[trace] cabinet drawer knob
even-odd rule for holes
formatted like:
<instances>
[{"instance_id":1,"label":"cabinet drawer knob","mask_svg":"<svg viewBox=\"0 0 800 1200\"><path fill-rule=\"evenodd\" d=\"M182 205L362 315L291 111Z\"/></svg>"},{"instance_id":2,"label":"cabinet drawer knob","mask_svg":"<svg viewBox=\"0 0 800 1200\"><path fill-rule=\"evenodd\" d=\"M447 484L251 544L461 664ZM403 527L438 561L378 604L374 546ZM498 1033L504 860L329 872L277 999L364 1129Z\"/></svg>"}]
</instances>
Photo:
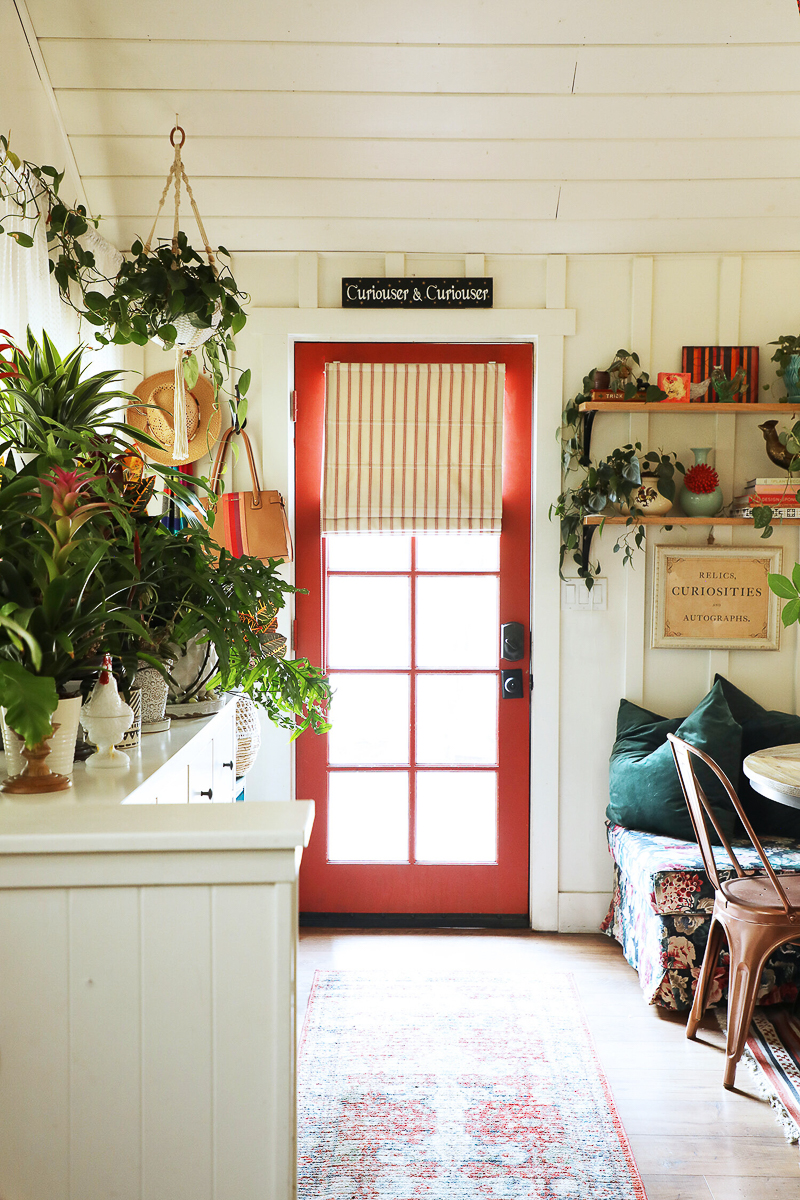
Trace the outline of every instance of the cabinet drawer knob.
<instances>
[{"instance_id":1,"label":"cabinet drawer knob","mask_svg":"<svg viewBox=\"0 0 800 1200\"><path fill-rule=\"evenodd\" d=\"M209 800L212 799L213 793L213 789L209 788L208 790L201 790L199 793L200 796L208 797Z\"/></svg>"},{"instance_id":2,"label":"cabinet drawer knob","mask_svg":"<svg viewBox=\"0 0 800 1200\"><path fill-rule=\"evenodd\" d=\"M233 770L234 768L234 763L231 759L231 761L225 762L222 763L223 768L227 768Z\"/></svg>"}]
</instances>

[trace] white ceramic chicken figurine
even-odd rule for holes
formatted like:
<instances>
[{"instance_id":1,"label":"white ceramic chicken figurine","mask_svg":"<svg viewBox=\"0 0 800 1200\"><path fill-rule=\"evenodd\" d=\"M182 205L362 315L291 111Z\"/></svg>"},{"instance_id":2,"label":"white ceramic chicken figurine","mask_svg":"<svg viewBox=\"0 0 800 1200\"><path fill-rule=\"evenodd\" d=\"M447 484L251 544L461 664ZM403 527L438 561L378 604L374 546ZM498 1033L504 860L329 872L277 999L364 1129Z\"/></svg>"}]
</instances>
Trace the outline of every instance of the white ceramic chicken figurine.
<instances>
[{"instance_id":1,"label":"white ceramic chicken figurine","mask_svg":"<svg viewBox=\"0 0 800 1200\"><path fill-rule=\"evenodd\" d=\"M121 699L111 668L111 654L105 654L101 674L81 712L81 721L91 741L97 746L97 750L86 760L86 770L113 769L127 769L130 765L130 759L126 753L115 748L115 743L119 742L134 719L133 710Z\"/></svg>"}]
</instances>

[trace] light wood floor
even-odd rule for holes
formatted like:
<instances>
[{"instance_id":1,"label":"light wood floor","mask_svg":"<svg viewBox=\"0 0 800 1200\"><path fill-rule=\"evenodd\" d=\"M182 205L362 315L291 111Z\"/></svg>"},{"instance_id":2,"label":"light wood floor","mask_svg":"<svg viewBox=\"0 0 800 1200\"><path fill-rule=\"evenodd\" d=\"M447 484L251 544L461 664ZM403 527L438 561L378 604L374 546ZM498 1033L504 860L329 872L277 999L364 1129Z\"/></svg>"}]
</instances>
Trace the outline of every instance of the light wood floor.
<instances>
[{"instance_id":1,"label":"light wood floor","mask_svg":"<svg viewBox=\"0 0 800 1200\"><path fill-rule=\"evenodd\" d=\"M448 969L512 970L516 964L574 974L595 1044L646 1186L648 1200L800 1200L800 1148L788 1145L767 1103L759 1098L745 1066L739 1068L735 1093L722 1089L723 1039L713 1016L707 1017L695 1043L685 1039L685 1017L645 1005L636 974L626 963L618 945L601 935L547 935L531 933L462 932L348 931L302 929L297 975L301 1023L315 970Z\"/></svg>"}]
</instances>

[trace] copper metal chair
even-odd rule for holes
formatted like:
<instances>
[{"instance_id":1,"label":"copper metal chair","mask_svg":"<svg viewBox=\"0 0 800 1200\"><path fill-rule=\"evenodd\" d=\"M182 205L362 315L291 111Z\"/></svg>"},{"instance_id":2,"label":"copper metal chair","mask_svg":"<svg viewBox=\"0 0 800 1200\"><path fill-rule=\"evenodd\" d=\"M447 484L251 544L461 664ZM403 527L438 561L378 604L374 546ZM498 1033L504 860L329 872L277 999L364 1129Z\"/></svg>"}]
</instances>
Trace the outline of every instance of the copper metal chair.
<instances>
[{"instance_id":1,"label":"copper metal chair","mask_svg":"<svg viewBox=\"0 0 800 1200\"><path fill-rule=\"evenodd\" d=\"M672 734L668 736L707 875L715 890L715 900L706 950L696 987L694 1001L687 1025L687 1037L693 1038L706 1007L710 985L721 949L723 930L727 939L730 957L728 1003L728 1023L724 1087L733 1088L737 1065L744 1049L763 969L769 955L781 945L800 940L800 876L791 875L777 876L745 814L730 781L710 757ZM720 780L763 865L765 874L743 870L722 830L695 774L692 756L700 759ZM707 820L711 822L734 867L737 878L721 883L709 835Z\"/></svg>"}]
</instances>

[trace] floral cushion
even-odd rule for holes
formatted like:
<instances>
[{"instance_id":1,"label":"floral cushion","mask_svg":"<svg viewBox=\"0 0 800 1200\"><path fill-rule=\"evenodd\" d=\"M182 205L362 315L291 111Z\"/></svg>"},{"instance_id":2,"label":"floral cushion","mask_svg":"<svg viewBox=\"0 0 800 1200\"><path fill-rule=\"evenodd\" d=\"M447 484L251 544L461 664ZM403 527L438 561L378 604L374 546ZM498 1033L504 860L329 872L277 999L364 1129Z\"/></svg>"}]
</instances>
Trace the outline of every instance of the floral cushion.
<instances>
[{"instance_id":1,"label":"floral cushion","mask_svg":"<svg viewBox=\"0 0 800 1200\"><path fill-rule=\"evenodd\" d=\"M628 962L638 971L646 1001L677 1011L690 1008L708 937L714 892L703 869L698 845L609 825L608 832L609 846L614 862L614 890L611 907L601 929L619 941ZM761 980L758 1002L764 1004L795 1001L800 986L800 945L785 945L770 957ZM787 839L773 839L763 844L772 864L780 871L800 870L800 842ZM729 958L726 950L721 956L709 997L712 1004L726 997ZM750 844L734 843L742 868L758 867L758 859ZM726 877L735 873L723 848L714 850L720 874Z\"/></svg>"},{"instance_id":2,"label":"floral cushion","mask_svg":"<svg viewBox=\"0 0 800 1200\"><path fill-rule=\"evenodd\" d=\"M653 912L664 914L699 912L710 915L713 907L714 890L704 871L699 847L694 843L641 832L610 824L608 828L609 848L613 859L638 893L647 897ZM762 843L775 871L800 871L800 841L784 838L770 838ZM760 861L749 841L736 841L731 843L744 870L760 868ZM736 873L725 850L722 846L714 848L715 860L722 879L732 878Z\"/></svg>"}]
</instances>

